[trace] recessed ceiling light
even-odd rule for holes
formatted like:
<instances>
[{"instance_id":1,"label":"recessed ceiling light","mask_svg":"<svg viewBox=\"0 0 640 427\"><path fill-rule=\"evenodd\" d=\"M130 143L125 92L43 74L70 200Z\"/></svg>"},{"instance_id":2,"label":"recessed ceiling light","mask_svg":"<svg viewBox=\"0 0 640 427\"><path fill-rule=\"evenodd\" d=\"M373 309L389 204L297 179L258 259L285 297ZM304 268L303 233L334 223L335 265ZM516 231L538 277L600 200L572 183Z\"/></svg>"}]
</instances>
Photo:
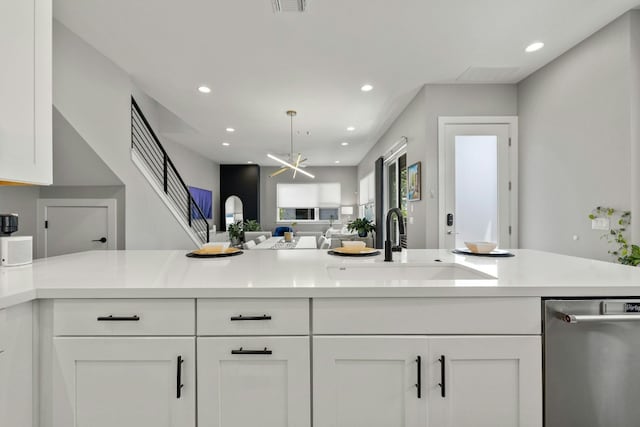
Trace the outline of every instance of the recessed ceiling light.
<instances>
[{"instance_id":1,"label":"recessed ceiling light","mask_svg":"<svg viewBox=\"0 0 640 427\"><path fill-rule=\"evenodd\" d=\"M211 89L207 86L206 86L203 85L198 87L198 91L202 93L207 94L211 92Z\"/></svg>"},{"instance_id":2,"label":"recessed ceiling light","mask_svg":"<svg viewBox=\"0 0 640 427\"><path fill-rule=\"evenodd\" d=\"M346 130L351 132L354 131L355 131L355 127L353 126L348 126Z\"/></svg>"},{"instance_id":3,"label":"recessed ceiling light","mask_svg":"<svg viewBox=\"0 0 640 427\"><path fill-rule=\"evenodd\" d=\"M229 142L223 142L222 145L223 146L227 147L231 145L230 144Z\"/></svg>"},{"instance_id":4,"label":"recessed ceiling light","mask_svg":"<svg viewBox=\"0 0 640 427\"><path fill-rule=\"evenodd\" d=\"M225 129L227 130L226 131L231 133L236 131L234 130L236 129L229 127Z\"/></svg>"},{"instance_id":5,"label":"recessed ceiling light","mask_svg":"<svg viewBox=\"0 0 640 427\"><path fill-rule=\"evenodd\" d=\"M338 164L341 162L338 160L337 160L333 163Z\"/></svg>"},{"instance_id":6,"label":"recessed ceiling light","mask_svg":"<svg viewBox=\"0 0 640 427\"><path fill-rule=\"evenodd\" d=\"M341 145L343 146L347 146L350 144L347 142L342 142Z\"/></svg>"},{"instance_id":7,"label":"recessed ceiling light","mask_svg":"<svg viewBox=\"0 0 640 427\"><path fill-rule=\"evenodd\" d=\"M530 53L537 51L543 48L544 47L544 43L542 42L535 42L526 47L525 52Z\"/></svg>"},{"instance_id":8,"label":"recessed ceiling light","mask_svg":"<svg viewBox=\"0 0 640 427\"><path fill-rule=\"evenodd\" d=\"M253 161L247 161L248 164L253 164Z\"/></svg>"},{"instance_id":9,"label":"recessed ceiling light","mask_svg":"<svg viewBox=\"0 0 640 427\"><path fill-rule=\"evenodd\" d=\"M369 84L366 84L361 87L361 91L366 92L368 92L372 90L373 88L373 86Z\"/></svg>"}]
</instances>

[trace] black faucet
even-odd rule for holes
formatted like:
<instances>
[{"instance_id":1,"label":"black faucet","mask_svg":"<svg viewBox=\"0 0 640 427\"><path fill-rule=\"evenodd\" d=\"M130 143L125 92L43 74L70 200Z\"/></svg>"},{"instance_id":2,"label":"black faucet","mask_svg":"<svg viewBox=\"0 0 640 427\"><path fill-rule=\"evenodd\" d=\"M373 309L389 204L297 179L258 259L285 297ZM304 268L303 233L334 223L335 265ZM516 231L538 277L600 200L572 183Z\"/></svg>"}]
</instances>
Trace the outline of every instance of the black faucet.
<instances>
[{"instance_id":1,"label":"black faucet","mask_svg":"<svg viewBox=\"0 0 640 427\"><path fill-rule=\"evenodd\" d=\"M394 249L392 246L391 237L391 230L392 224L391 220L394 214L396 215L398 219L399 231L401 235L405 235L405 226L402 211L398 208L392 208L387 212L386 221L386 238L384 246L385 252L385 257L384 261L389 262L393 261L392 257L392 253Z\"/></svg>"}]
</instances>

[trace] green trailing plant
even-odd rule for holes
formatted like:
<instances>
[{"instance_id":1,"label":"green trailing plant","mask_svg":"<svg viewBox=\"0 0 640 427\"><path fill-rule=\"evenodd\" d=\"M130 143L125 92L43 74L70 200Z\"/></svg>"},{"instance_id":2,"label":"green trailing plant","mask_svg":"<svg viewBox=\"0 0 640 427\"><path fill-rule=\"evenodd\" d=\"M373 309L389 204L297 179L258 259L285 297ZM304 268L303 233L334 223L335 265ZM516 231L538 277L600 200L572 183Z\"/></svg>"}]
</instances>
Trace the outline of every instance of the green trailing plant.
<instances>
[{"instance_id":1,"label":"green trailing plant","mask_svg":"<svg viewBox=\"0 0 640 427\"><path fill-rule=\"evenodd\" d=\"M231 240L232 244L236 244L240 243L241 239L242 239L244 230L243 229L243 224L240 220L236 222L228 225L227 228L230 240Z\"/></svg>"},{"instance_id":2,"label":"green trailing plant","mask_svg":"<svg viewBox=\"0 0 640 427\"><path fill-rule=\"evenodd\" d=\"M365 237L371 232L375 230L374 222L366 218L357 218L347 224L347 229L350 231L357 231L360 237Z\"/></svg>"},{"instance_id":3,"label":"green trailing plant","mask_svg":"<svg viewBox=\"0 0 640 427\"><path fill-rule=\"evenodd\" d=\"M610 223L610 229L601 236L602 239L606 239L608 243L615 246L616 248L607 252L615 257L620 264L636 266L640 265L640 247L634 244L630 244L627 239L626 233L631 222L631 211L621 211L608 207L596 207L589 216L589 219L594 220L601 218L607 218Z\"/></svg>"},{"instance_id":4,"label":"green trailing plant","mask_svg":"<svg viewBox=\"0 0 640 427\"><path fill-rule=\"evenodd\" d=\"M245 220L243 227L243 231L247 232L247 231L251 232L256 231L261 231L261 225L255 220L247 220L246 222Z\"/></svg>"}]
</instances>

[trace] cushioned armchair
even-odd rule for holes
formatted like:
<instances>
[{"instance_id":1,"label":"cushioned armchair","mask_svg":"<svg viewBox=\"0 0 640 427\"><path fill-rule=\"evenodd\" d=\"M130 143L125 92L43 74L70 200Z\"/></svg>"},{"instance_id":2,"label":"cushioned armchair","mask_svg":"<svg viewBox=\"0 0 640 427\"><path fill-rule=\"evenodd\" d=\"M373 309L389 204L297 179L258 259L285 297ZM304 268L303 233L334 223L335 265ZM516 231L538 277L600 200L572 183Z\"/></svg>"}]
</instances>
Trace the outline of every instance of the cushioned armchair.
<instances>
[{"instance_id":1,"label":"cushioned armchair","mask_svg":"<svg viewBox=\"0 0 640 427\"><path fill-rule=\"evenodd\" d=\"M284 233L287 232L293 232L293 230L291 227L285 226L279 226L281 227L277 227L273 233L273 236L276 237L280 237L284 236Z\"/></svg>"}]
</instances>

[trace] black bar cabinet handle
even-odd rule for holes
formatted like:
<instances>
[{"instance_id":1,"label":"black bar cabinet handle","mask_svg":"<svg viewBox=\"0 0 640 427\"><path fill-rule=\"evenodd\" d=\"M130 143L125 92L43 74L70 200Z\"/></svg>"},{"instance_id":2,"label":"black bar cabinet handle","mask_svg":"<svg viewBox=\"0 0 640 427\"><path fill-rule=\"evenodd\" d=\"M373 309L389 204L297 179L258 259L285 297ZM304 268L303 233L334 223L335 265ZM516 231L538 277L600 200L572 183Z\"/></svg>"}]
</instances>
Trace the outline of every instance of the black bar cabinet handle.
<instances>
[{"instance_id":1,"label":"black bar cabinet handle","mask_svg":"<svg viewBox=\"0 0 640 427\"><path fill-rule=\"evenodd\" d=\"M237 350L232 350L231 353L233 355L271 355L273 352L266 347L262 350L244 350L243 347L239 347L241 348Z\"/></svg>"},{"instance_id":2,"label":"black bar cabinet handle","mask_svg":"<svg viewBox=\"0 0 640 427\"><path fill-rule=\"evenodd\" d=\"M111 315L107 316L101 316L97 318L97 321L139 321L140 319L141 318L137 315L129 316L116 316Z\"/></svg>"},{"instance_id":3,"label":"black bar cabinet handle","mask_svg":"<svg viewBox=\"0 0 640 427\"><path fill-rule=\"evenodd\" d=\"M184 386L182 383L182 365L184 362L182 356L178 356L177 359L177 380L176 385L177 383L176 392L176 398L179 399L181 398L181 391Z\"/></svg>"},{"instance_id":4,"label":"black bar cabinet handle","mask_svg":"<svg viewBox=\"0 0 640 427\"><path fill-rule=\"evenodd\" d=\"M417 366L417 382L415 385L417 389L417 398L419 399L421 398L422 390L422 377L421 373L422 363L421 356L417 356L416 360Z\"/></svg>"},{"instance_id":5,"label":"black bar cabinet handle","mask_svg":"<svg viewBox=\"0 0 640 427\"><path fill-rule=\"evenodd\" d=\"M441 366L441 381L438 385L440 386L441 390L441 397L444 398L446 397L446 376L445 357L446 356L442 355L441 356L438 360L440 362Z\"/></svg>"},{"instance_id":6,"label":"black bar cabinet handle","mask_svg":"<svg viewBox=\"0 0 640 427\"><path fill-rule=\"evenodd\" d=\"M264 314L266 315L258 316L242 316L244 315L233 316L229 319L232 321L257 321L266 320L270 320L273 318L269 315Z\"/></svg>"}]
</instances>

